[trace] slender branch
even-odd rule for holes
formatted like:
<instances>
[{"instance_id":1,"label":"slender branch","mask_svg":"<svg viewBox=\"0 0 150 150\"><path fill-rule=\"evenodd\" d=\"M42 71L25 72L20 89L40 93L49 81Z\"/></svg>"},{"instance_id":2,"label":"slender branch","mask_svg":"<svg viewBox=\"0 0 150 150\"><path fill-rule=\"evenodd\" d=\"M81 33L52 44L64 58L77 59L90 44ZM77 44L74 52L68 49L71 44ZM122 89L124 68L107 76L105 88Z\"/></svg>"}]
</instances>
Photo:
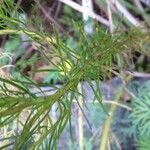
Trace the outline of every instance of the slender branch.
<instances>
[{"instance_id":1,"label":"slender branch","mask_svg":"<svg viewBox=\"0 0 150 150\"><path fill-rule=\"evenodd\" d=\"M122 150L122 148L120 142L118 138L115 134L115 132L114 134L111 130L111 134L115 142L118 149L118 150Z\"/></svg>"},{"instance_id":2,"label":"slender branch","mask_svg":"<svg viewBox=\"0 0 150 150\"><path fill-rule=\"evenodd\" d=\"M114 26L112 17L112 13L110 5L110 3L111 5L110 0L106 0L107 4L107 8L108 18L110 23L109 30L110 28L110 33L113 33L114 31Z\"/></svg>"},{"instance_id":3,"label":"slender branch","mask_svg":"<svg viewBox=\"0 0 150 150\"><path fill-rule=\"evenodd\" d=\"M126 105L115 101L109 100L102 100L102 103L105 104L110 104L118 106L125 109L129 111L132 111L132 108ZM90 102L86 101L85 103L95 103L93 104L98 103L100 102L97 100L93 101L95 102ZM76 103L76 100L72 101L75 103Z\"/></svg>"},{"instance_id":4,"label":"slender branch","mask_svg":"<svg viewBox=\"0 0 150 150\"><path fill-rule=\"evenodd\" d=\"M139 77L146 78L150 78L150 73L139 72L133 71L125 71L125 73L134 77Z\"/></svg>"},{"instance_id":5,"label":"slender branch","mask_svg":"<svg viewBox=\"0 0 150 150\"><path fill-rule=\"evenodd\" d=\"M133 1L138 8L141 13L141 14L149 26L150 26L150 22L149 17L146 13L145 10L139 0L133 0Z\"/></svg>"},{"instance_id":6,"label":"slender branch","mask_svg":"<svg viewBox=\"0 0 150 150\"><path fill-rule=\"evenodd\" d=\"M64 32L65 32L65 31L60 24L58 24L54 18L48 14L44 7L40 4L38 0L34 0L36 3L38 7L42 12L48 20L49 20L57 26L58 28L59 29Z\"/></svg>"},{"instance_id":7,"label":"slender branch","mask_svg":"<svg viewBox=\"0 0 150 150\"><path fill-rule=\"evenodd\" d=\"M111 0L111 2L117 9L129 22L135 26L139 26L140 24L140 23L127 9L116 0Z\"/></svg>"},{"instance_id":8,"label":"slender branch","mask_svg":"<svg viewBox=\"0 0 150 150\"><path fill-rule=\"evenodd\" d=\"M54 38L47 37L49 36L43 37L43 36L35 32L34 32L27 30L22 30L8 29L2 29L4 30L0 30L0 35L12 34L16 34L20 35L25 34L31 37L31 38L35 38L43 40L43 38L45 39L44 40L50 43L55 43L55 42Z\"/></svg>"},{"instance_id":9,"label":"slender branch","mask_svg":"<svg viewBox=\"0 0 150 150\"><path fill-rule=\"evenodd\" d=\"M142 2L149 7L150 7L150 0L139 0Z\"/></svg>"},{"instance_id":10,"label":"slender branch","mask_svg":"<svg viewBox=\"0 0 150 150\"><path fill-rule=\"evenodd\" d=\"M83 129L83 114L81 109L83 109L83 98L80 94L78 100L79 101L78 116L78 128L79 140L79 144L80 150L84 150L84 144L83 146L84 140L84 136L83 132L84 134ZM78 89L79 93L82 93L82 87L80 82L78 85Z\"/></svg>"},{"instance_id":11,"label":"slender branch","mask_svg":"<svg viewBox=\"0 0 150 150\"><path fill-rule=\"evenodd\" d=\"M126 105L119 103L115 101L107 100L103 100L102 103L115 105L118 106L122 107L123 108L129 110L127 111L132 111L132 108Z\"/></svg>"},{"instance_id":12,"label":"slender branch","mask_svg":"<svg viewBox=\"0 0 150 150\"><path fill-rule=\"evenodd\" d=\"M69 6L78 11L82 13L84 13L84 10L82 6L70 0L58 0L61 2ZM100 16L95 13L91 11L87 12L87 15L94 19L95 19L101 23L107 26L110 26L109 21Z\"/></svg>"},{"instance_id":13,"label":"slender branch","mask_svg":"<svg viewBox=\"0 0 150 150\"><path fill-rule=\"evenodd\" d=\"M117 105L111 105L109 113L110 114L106 120L103 127L102 131L102 135L100 143L99 150L106 150L107 143L109 136L110 128L113 118L113 116L117 107ZM123 92L122 88L117 95L116 100L116 102L118 102L122 94L122 90Z\"/></svg>"}]
</instances>

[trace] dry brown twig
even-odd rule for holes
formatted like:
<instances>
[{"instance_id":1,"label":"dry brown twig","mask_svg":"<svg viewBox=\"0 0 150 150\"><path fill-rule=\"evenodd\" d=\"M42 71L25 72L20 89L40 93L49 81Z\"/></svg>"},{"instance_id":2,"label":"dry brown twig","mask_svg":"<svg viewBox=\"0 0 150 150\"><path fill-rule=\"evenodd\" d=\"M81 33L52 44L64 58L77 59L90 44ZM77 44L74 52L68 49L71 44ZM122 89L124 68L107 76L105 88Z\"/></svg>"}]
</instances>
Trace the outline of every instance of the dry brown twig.
<instances>
[{"instance_id":1,"label":"dry brown twig","mask_svg":"<svg viewBox=\"0 0 150 150\"><path fill-rule=\"evenodd\" d=\"M62 6L62 4L63 3L59 2L58 3L54 17L56 19L58 16Z\"/></svg>"},{"instance_id":2,"label":"dry brown twig","mask_svg":"<svg viewBox=\"0 0 150 150\"><path fill-rule=\"evenodd\" d=\"M60 31L65 32L61 25L57 23L55 19L47 13L47 12L44 7L40 4L39 0L34 0L36 3L39 9L40 9L47 19L49 19L49 21L53 23L57 26Z\"/></svg>"}]
</instances>

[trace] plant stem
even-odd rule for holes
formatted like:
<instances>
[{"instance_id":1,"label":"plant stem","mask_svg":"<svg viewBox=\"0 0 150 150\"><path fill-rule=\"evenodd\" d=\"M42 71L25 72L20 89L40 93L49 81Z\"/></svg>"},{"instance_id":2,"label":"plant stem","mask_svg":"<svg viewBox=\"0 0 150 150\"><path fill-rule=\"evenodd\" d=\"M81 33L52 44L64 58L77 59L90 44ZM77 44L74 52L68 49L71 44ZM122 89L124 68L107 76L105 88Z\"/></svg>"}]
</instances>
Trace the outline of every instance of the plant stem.
<instances>
[{"instance_id":1,"label":"plant stem","mask_svg":"<svg viewBox=\"0 0 150 150\"><path fill-rule=\"evenodd\" d=\"M45 37L43 37L43 36L38 33L32 31L26 30L22 30L8 29L2 29L4 30L0 30L0 35L13 34L20 35L24 34L27 35L32 38L36 38L40 40L42 40L44 38L45 42L46 40L47 42L53 44L51 43L55 43L57 42L53 39L55 38L51 38L47 36Z\"/></svg>"},{"instance_id":2,"label":"plant stem","mask_svg":"<svg viewBox=\"0 0 150 150\"><path fill-rule=\"evenodd\" d=\"M107 143L108 141L109 133L113 117L115 111L117 107L117 105L112 104L110 108L109 115L107 119L104 124L102 131L102 135L100 144L99 149L100 150L106 150ZM118 93L116 97L116 98L115 102L118 102L122 94L122 90L123 92L122 88L121 88Z\"/></svg>"},{"instance_id":3,"label":"plant stem","mask_svg":"<svg viewBox=\"0 0 150 150\"><path fill-rule=\"evenodd\" d=\"M84 141L83 126L83 114L81 109L83 109L83 98L80 94L78 98L79 103L78 116L78 127L79 141L79 146L80 150L84 150L84 146L83 141ZM78 89L79 93L82 93L82 87L80 82L78 85Z\"/></svg>"}]
</instances>

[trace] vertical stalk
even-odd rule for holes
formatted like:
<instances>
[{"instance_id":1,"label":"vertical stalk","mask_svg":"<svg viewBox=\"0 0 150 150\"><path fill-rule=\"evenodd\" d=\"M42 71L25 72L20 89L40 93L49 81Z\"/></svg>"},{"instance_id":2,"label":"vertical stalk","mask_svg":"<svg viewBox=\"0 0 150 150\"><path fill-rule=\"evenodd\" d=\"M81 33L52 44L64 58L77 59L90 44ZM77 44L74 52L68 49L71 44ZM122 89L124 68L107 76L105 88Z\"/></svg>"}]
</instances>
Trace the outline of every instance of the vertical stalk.
<instances>
[{"instance_id":1,"label":"vertical stalk","mask_svg":"<svg viewBox=\"0 0 150 150\"><path fill-rule=\"evenodd\" d=\"M79 146L80 150L84 150L84 142L83 144L84 139L83 126L83 117L82 110L81 110L83 107L83 98L80 94L78 97L79 106L78 113L78 134L79 138L78 136L79 142ZM80 82L78 85L78 89L79 93L82 93L82 87Z\"/></svg>"},{"instance_id":2,"label":"vertical stalk","mask_svg":"<svg viewBox=\"0 0 150 150\"><path fill-rule=\"evenodd\" d=\"M113 117L115 111L117 107L117 105L112 104L110 108L109 115L104 124L102 131L102 135L100 143L99 150L106 150L107 144L107 143L109 140L109 134L110 130ZM121 96L123 91L122 88L121 88L117 94L115 102L118 102Z\"/></svg>"}]
</instances>

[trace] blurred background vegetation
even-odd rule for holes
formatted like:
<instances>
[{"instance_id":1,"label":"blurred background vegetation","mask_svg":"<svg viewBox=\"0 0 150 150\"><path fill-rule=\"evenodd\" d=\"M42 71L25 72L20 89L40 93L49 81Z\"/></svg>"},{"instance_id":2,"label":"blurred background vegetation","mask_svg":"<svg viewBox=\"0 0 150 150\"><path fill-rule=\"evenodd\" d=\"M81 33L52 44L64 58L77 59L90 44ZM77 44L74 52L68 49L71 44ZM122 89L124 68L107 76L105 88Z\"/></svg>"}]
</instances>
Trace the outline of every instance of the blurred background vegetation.
<instances>
[{"instance_id":1,"label":"blurred background vegetation","mask_svg":"<svg viewBox=\"0 0 150 150\"><path fill-rule=\"evenodd\" d=\"M30 125L27 121L31 119L31 123L34 128L34 122L30 115L33 110L40 115L42 111L39 105L28 110L23 106L16 114L12 112L14 118L11 117L11 108L16 108L21 105L9 102L5 105L1 101L0 105L1 109L0 114L3 118L0 118L0 146L4 149L36 149L35 140L39 149L47 150L51 149L72 150L103 150L107 149L112 150L132 150L136 149L145 150L149 150L150 136L150 38L150 0L0 0L0 15L0 83L4 81L4 84L0 84L1 91L0 98L7 97L12 97L6 92L11 92L15 95L24 94L17 90L12 92L7 86L8 83L28 93L34 100L34 96L30 89L33 85L37 87L52 87L55 91L73 79L74 75L78 73L78 68L84 68L85 62L91 61L91 67L86 66L89 69L83 69L84 74L80 80L84 85L76 89L80 90L75 92L71 88L71 97L78 93L83 89L81 93L85 94L85 99L71 103L65 94L63 98L67 100L57 105L50 104L51 110L50 118L42 118L39 122L43 119L47 124L42 125L51 127L43 131L43 127L38 126L38 130L30 132L30 134L26 134ZM92 96L97 98L98 96L103 102L94 101L90 102ZM117 94L117 89L121 89L123 84L124 88L121 94ZM112 119L108 114L109 109L114 114ZM117 103L118 108L113 108L113 103ZM19 115L28 116L21 120ZM118 95L119 102L114 101ZM18 119L16 125L13 118ZM17 147L20 140L24 141ZM10 114L5 116L7 110ZM107 135L107 124L109 130ZM101 104L105 104L105 109ZM98 54L101 49L101 55ZM106 58L102 58L103 54ZM97 82L99 88L97 89ZM58 117L61 113L63 115ZM99 81L101 82L99 87ZM104 50L109 49L109 51Z\"/></svg>"}]
</instances>

